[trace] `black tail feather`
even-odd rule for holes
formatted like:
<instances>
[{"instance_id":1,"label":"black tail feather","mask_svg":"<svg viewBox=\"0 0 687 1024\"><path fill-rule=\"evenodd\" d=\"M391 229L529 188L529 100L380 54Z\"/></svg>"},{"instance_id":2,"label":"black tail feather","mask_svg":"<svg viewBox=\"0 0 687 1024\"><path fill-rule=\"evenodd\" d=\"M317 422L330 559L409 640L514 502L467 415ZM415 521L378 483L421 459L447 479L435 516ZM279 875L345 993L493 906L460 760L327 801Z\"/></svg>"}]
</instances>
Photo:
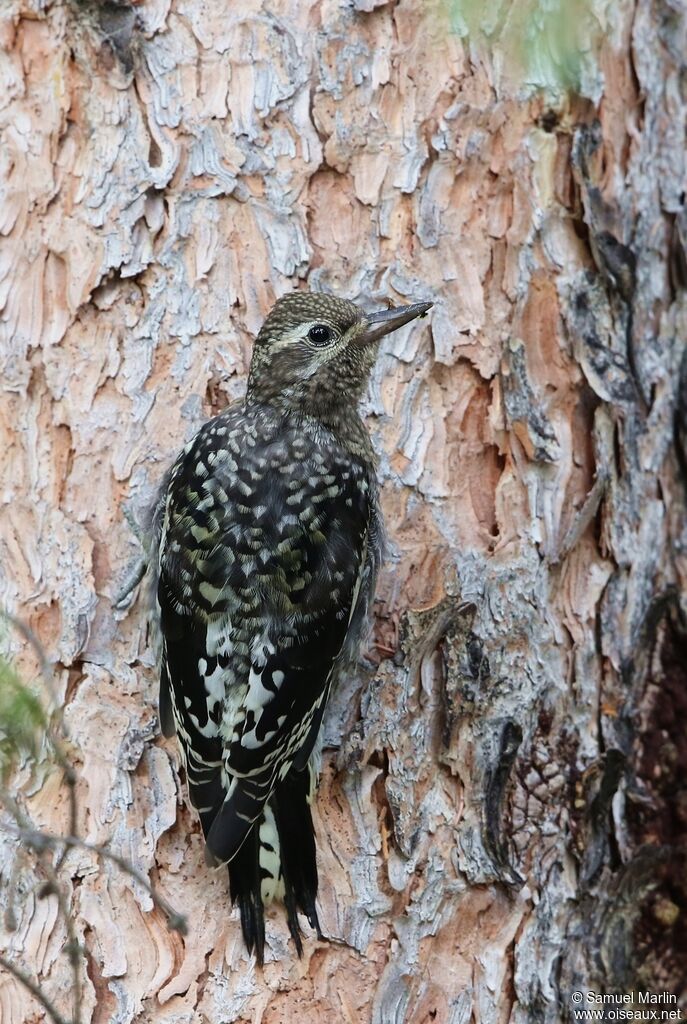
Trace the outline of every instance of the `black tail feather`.
<instances>
[{"instance_id":1,"label":"black tail feather","mask_svg":"<svg viewBox=\"0 0 687 1024\"><path fill-rule=\"evenodd\" d=\"M281 865L284 882L288 925L299 955L302 955L301 931L297 916L298 908L304 913L313 929L321 935L316 909L316 900L318 885L315 836L308 796L310 787L310 774L308 769L298 771L292 768L284 780L279 783L271 799L279 836Z\"/></svg>"},{"instance_id":2,"label":"black tail feather","mask_svg":"<svg viewBox=\"0 0 687 1024\"><path fill-rule=\"evenodd\" d=\"M323 938L316 911L316 900L318 885L315 836L308 796L310 787L310 774L308 769L297 771L292 768L287 777L278 784L269 801L277 825L281 874L284 885L284 900L289 930L300 958L303 951L301 930L298 919L298 911L302 911L319 938ZM263 965L265 937L264 909L261 891L260 842L260 817L250 830L245 840L228 864L232 902L239 907L244 940L249 953L255 952L258 963Z\"/></svg>"},{"instance_id":3,"label":"black tail feather","mask_svg":"<svg viewBox=\"0 0 687 1024\"><path fill-rule=\"evenodd\" d=\"M228 864L231 897L233 902L239 906L243 937L249 953L255 952L258 964L262 966L264 958L265 933L264 908L262 900L259 861L259 823L256 823L232 860Z\"/></svg>"}]
</instances>

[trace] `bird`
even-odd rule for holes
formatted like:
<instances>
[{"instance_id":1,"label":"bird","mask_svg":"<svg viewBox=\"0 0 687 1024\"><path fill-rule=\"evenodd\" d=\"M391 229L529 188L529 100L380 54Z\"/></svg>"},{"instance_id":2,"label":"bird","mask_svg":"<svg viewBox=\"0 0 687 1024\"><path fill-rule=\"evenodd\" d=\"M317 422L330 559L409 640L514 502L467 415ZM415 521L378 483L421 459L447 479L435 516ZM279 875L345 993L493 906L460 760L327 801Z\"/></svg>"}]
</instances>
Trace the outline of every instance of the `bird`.
<instances>
[{"instance_id":1,"label":"bird","mask_svg":"<svg viewBox=\"0 0 687 1024\"><path fill-rule=\"evenodd\" d=\"M156 592L161 641L159 715L163 735L177 737L191 802L200 818L208 865L228 865L230 897L238 907L245 946L261 965L264 961L266 907L276 898L284 903L288 927L299 957L303 952L299 911L322 939L316 906L318 877L311 807L320 771L323 717L331 691L355 661L368 620L383 552L383 530L375 452L358 408L382 337L428 312L431 301L366 313L352 301L331 294L296 290L277 299L254 340L245 396L205 423L179 455L164 479L154 519L157 579Z\"/></svg>"}]
</instances>

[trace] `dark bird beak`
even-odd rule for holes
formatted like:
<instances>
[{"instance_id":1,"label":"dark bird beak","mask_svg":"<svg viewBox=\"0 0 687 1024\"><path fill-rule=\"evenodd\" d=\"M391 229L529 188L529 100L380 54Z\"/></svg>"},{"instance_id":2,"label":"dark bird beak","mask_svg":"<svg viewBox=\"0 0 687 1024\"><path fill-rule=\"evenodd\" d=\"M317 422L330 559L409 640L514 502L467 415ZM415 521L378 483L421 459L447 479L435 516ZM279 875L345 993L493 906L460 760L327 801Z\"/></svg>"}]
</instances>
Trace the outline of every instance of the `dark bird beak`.
<instances>
[{"instance_id":1,"label":"dark bird beak","mask_svg":"<svg viewBox=\"0 0 687 1024\"><path fill-rule=\"evenodd\" d=\"M374 342L419 317L424 317L433 304L432 302L422 302L406 306L383 310L365 316L363 332L358 336L358 343L367 344Z\"/></svg>"}]
</instances>

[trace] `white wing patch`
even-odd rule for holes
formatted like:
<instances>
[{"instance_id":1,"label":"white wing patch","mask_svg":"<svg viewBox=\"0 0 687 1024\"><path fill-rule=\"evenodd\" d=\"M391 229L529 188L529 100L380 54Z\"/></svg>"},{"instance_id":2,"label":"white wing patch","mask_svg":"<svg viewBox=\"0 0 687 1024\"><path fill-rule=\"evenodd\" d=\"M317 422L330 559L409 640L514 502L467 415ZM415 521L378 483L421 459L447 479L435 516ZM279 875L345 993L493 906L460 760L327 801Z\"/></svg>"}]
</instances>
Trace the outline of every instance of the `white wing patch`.
<instances>
[{"instance_id":1,"label":"white wing patch","mask_svg":"<svg viewBox=\"0 0 687 1024\"><path fill-rule=\"evenodd\" d=\"M277 728L267 731L260 740L256 735L263 714L273 700L285 678L284 671L278 670L269 671L267 667L268 659L275 655L276 649L267 632L254 639L251 645L251 664L246 695L243 706L244 718L252 712L252 728L242 731L240 743L244 748L252 750L258 749L274 737L281 722L277 722Z\"/></svg>"}]
</instances>

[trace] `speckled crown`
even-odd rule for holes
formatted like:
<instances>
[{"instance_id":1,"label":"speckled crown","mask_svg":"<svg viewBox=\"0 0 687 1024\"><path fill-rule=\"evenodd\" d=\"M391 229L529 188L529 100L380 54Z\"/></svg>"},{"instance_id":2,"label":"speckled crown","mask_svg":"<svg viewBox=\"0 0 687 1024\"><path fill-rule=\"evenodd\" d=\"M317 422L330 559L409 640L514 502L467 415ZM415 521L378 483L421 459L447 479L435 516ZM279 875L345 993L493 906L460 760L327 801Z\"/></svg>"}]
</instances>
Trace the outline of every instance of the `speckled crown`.
<instances>
[{"instance_id":1,"label":"speckled crown","mask_svg":"<svg viewBox=\"0 0 687 1024\"><path fill-rule=\"evenodd\" d=\"M352 326L363 318L363 313L356 305L348 300L326 293L295 291L285 295L277 301L265 320L256 341L261 342L310 320L324 319L344 333Z\"/></svg>"}]
</instances>

